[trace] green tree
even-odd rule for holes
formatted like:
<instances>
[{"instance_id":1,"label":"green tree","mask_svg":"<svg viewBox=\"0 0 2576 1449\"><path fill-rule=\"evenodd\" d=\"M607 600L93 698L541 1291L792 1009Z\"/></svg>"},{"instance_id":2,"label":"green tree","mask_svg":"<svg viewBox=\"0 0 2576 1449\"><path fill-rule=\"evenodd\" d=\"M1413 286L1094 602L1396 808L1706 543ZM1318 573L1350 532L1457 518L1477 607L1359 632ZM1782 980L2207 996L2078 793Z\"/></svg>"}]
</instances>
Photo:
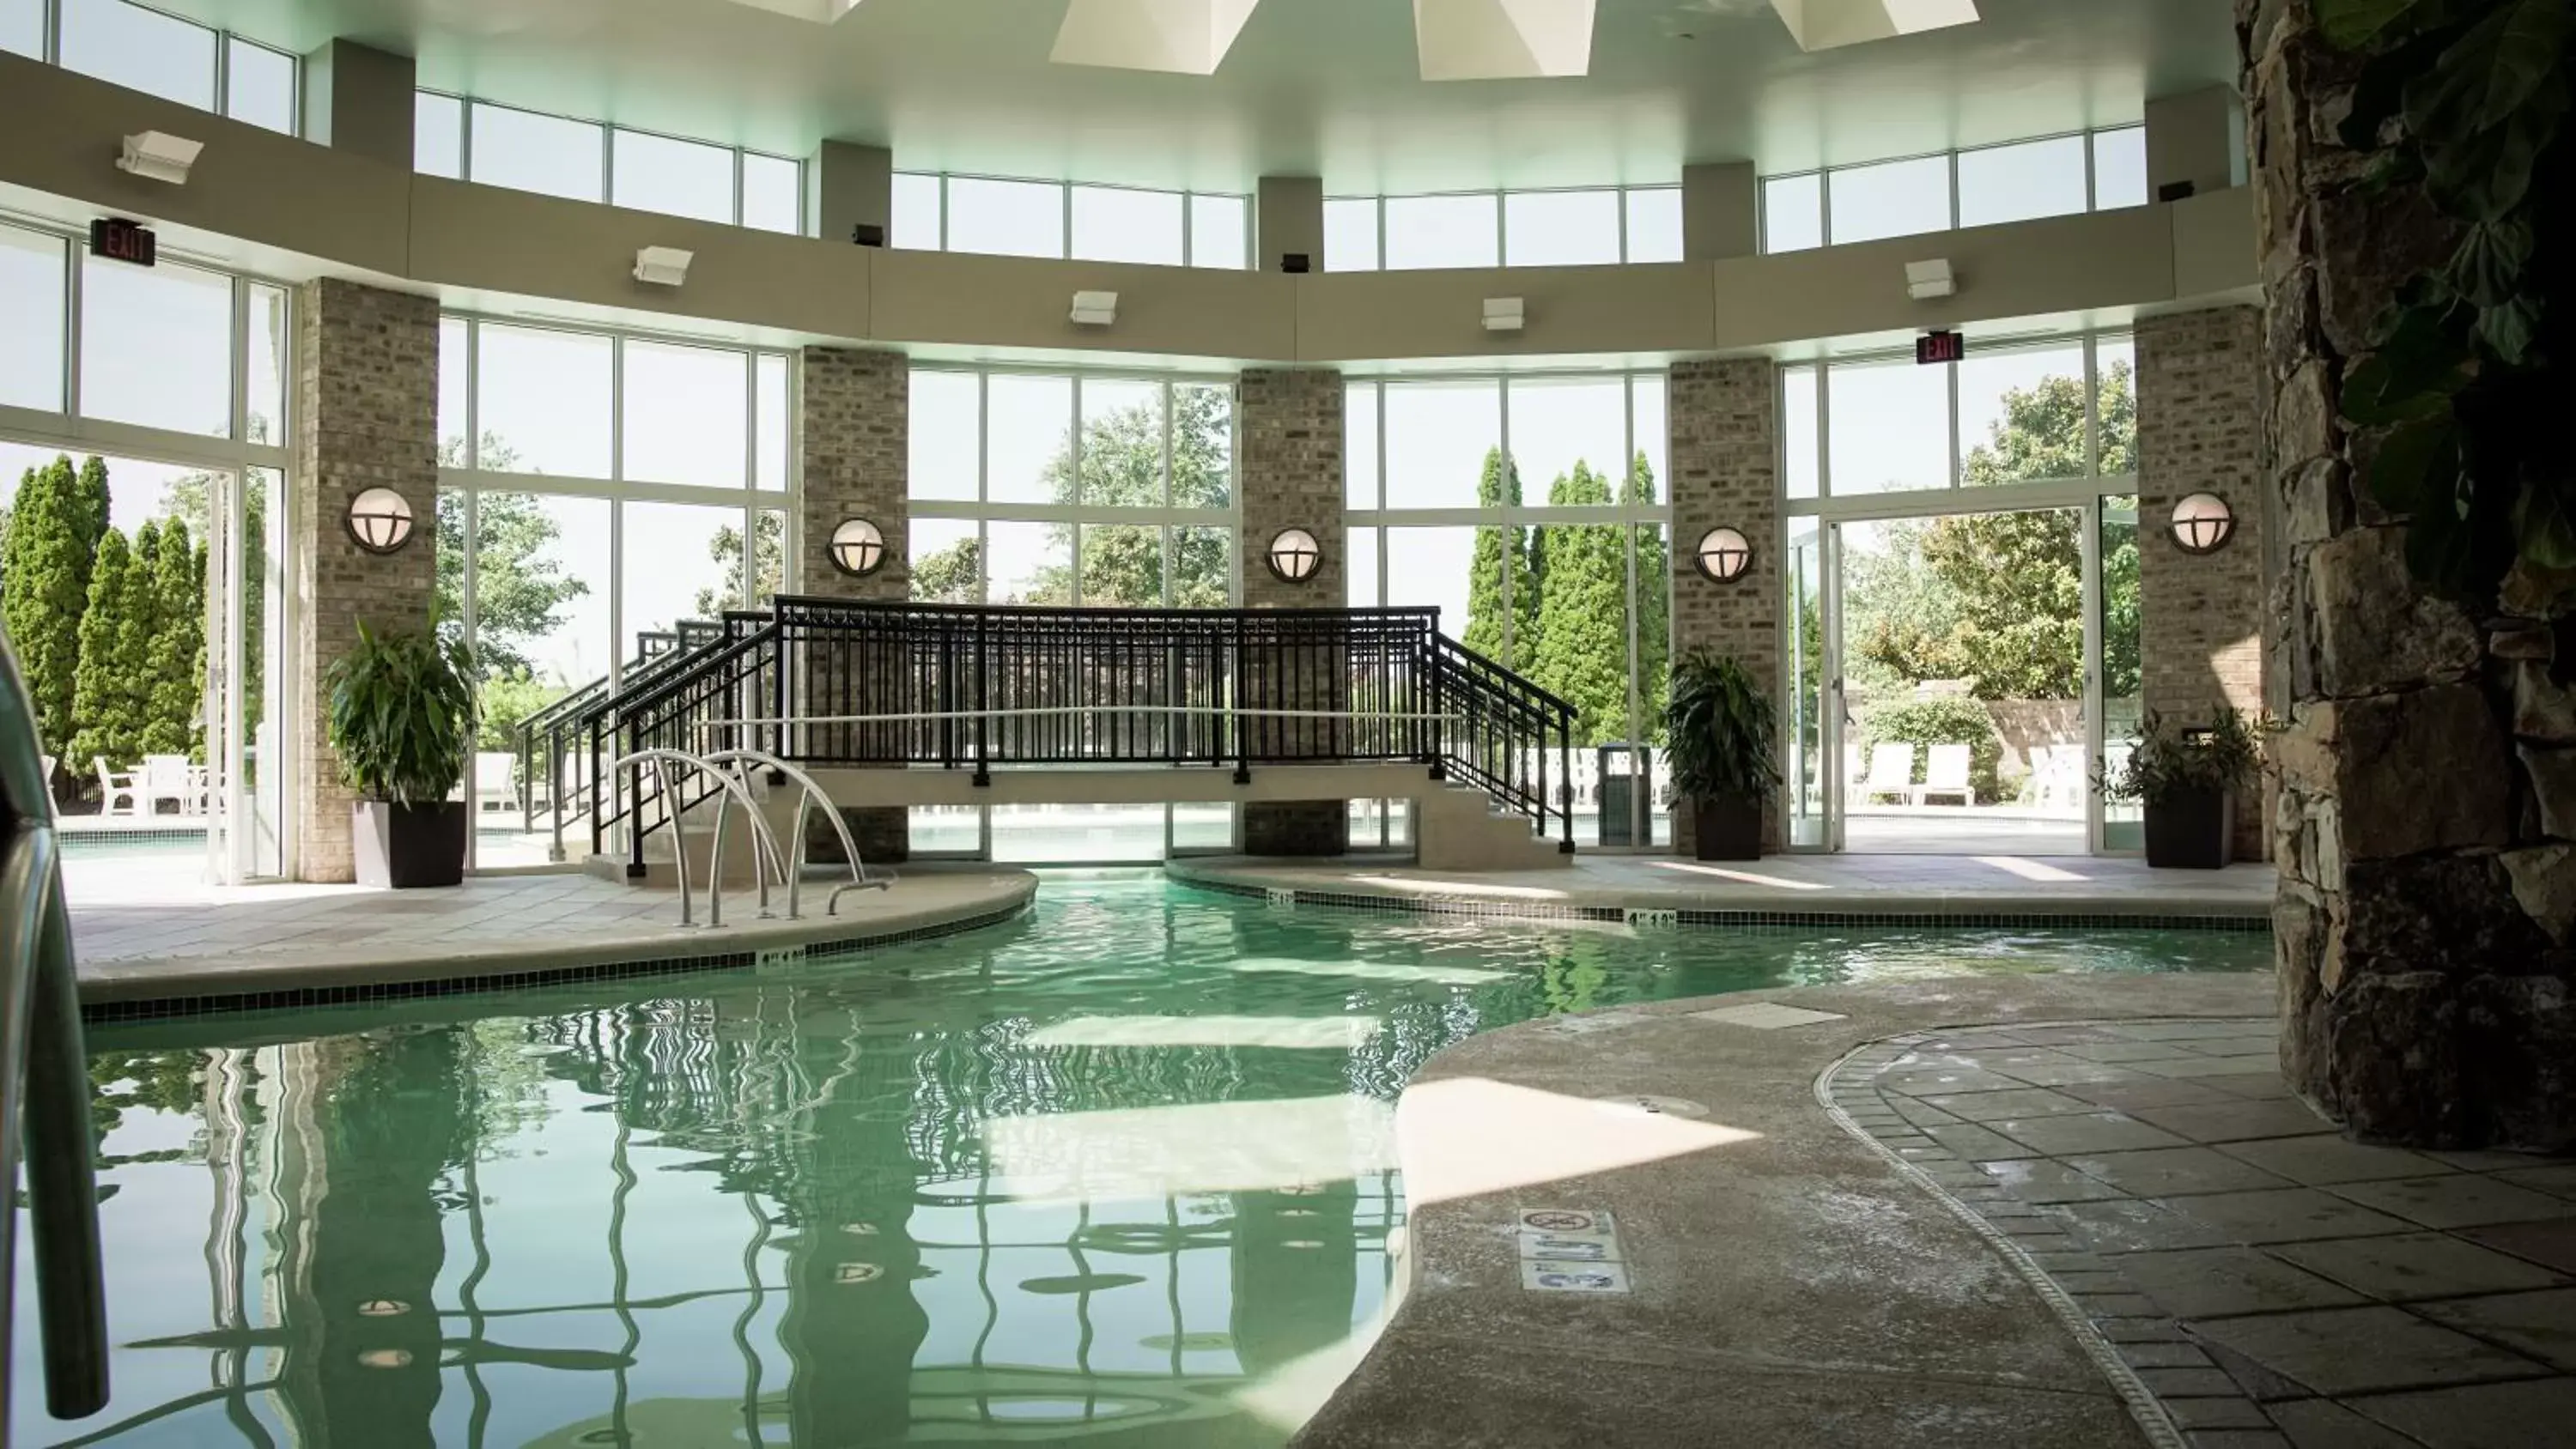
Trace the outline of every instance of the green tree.
<instances>
[{"instance_id":1,"label":"green tree","mask_svg":"<svg viewBox=\"0 0 2576 1449\"><path fill-rule=\"evenodd\" d=\"M1546 567L1540 582L1534 648L1523 651L1531 677L1575 706L1578 745L1624 739L1629 732L1627 528L1617 524L1555 525L1546 529ZM1548 501L1552 507L1606 506L1613 501L1609 481L1581 461L1551 484Z\"/></svg>"},{"instance_id":2,"label":"green tree","mask_svg":"<svg viewBox=\"0 0 2576 1449\"><path fill-rule=\"evenodd\" d=\"M205 668L204 550L191 537L184 520L173 517L161 521L159 543L150 583L150 630L143 678L149 695L143 723L143 747L147 753L195 753L201 739Z\"/></svg>"},{"instance_id":3,"label":"green tree","mask_svg":"<svg viewBox=\"0 0 2576 1449\"><path fill-rule=\"evenodd\" d=\"M491 751L516 750L517 730L519 723L563 697L569 691L562 683L542 681L525 669L491 671L480 687L476 749Z\"/></svg>"},{"instance_id":4,"label":"green tree","mask_svg":"<svg viewBox=\"0 0 2576 1449\"><path fill-rule=\"evenodd\" d=\"M1167 601L1178 606L1222 606L1231 595L1231 540L1223 528L1174 528L1168 581L1166 577L1162 528L1154 525L1092 525L1081 534L1081 599L1085 604L1159 606ZM1164 423L1158 398L1084 418L1078 471L1070 446L1056 453L1041 475L1055 504L1166 507L1163 489ZM1181 385L1171 388L1170 507L1221 509L1231 501L1231 394L1225 388ZM1022 603L1071 603L1075 597L1069 563L1039 568ZM1073 525L1053 525L1048 533L1056 555L1070 560L1075 550ZM927 597L916 582L914 597ZM936 554L918 567L930 568Z\"/></svg>"},{"instance_id":5,"label":"green tree","mask_svg":"<svg viewBox=\"0 0 2576 1449\"><path fill-rule=\"evenodd\" d=\"M108 470L102 458L92 455L81 465L70 489L78 540L84 558L93 556L109 525L111 492Z\"/></svg>"},{"instance_id":6,"label":"green tree","mask_svg":"<svg viewBox=\"0 0 2576 1449\"><path fill-rule=\"evenodd\" d=\"M1647 525L1636 527L1636 573L1639 613L1637 670L1641 688L1643 733L1648 740L1659 743L1664 739L1664 719L1669 690L1671 566L1668 540L1661 526ZM1632 458L1621 501L1642 506L1656 502L1656 479L1647 457L1641 452Z\"/></svg>"},{"instance_id":7,"label":"green tree","mask_svg":"<svg viewBox=\"0 0 2576 1449\"><path fill-rule=\"evenodd\" d=\"M113 769L130 765L142 751L142 721L149 678L140 659L123 658L123 620L149 603L149 579L139 576L131 546L122 531L111 528L101 539L91 576L89 597L80 619L74 712L81 725L64 755L78 769L93 757L104 758Z\"/></svg>"},{"instance_id":8,"label":"green tree","mask_svg":"<svg viewBox=\"0 0 2576 1449\"><path fill-rule=\"evenodd\" d=\"M68 457L58 457L52 464L25 472L15 493L6 556L0 556L0 626L5 626L33 703L45 752L65 757L76 728L75 696L80 632L99 532L88 529L89 506Z\"/></svg>"},{"instance_id":9,"label":"green tree","mask_svg":"<svg viewBox=\"0 0 2576 1449\"><path fill-rule=\"evenodd\" d=\"M477 655L491 672L531 670L525 647L559 627L563 606L590 593L589 581L567 575L551 551L560 530L539 496L525 493L485 492L478 499L475 602ZM462 630L464 577L464 494L442 489L438 501L435 614L442 637L458 637Z\"/></svg>"},{"instance_id":10,"label":"green tree","mask_svg":"<svg viewBox=\"0 0 2576 1449\"><path fill-rule=\"evenodd\" d=\"M747 598L743 586L742 533L730 524L720 528L709 544L710 558L726 565L725 582L719 587L699 590L694 608L698 617L712 619L727 609L759 608L783 588L785 573L785 513L766 509L755 513L754 548L759 585Z\"/></svg>"},{"instance_id":11,"label":"green tree","mask_svg":"<svg viewBox=\"0 0 2576 1449\"><path fill-rule=\"evenodd\" d=\"M1469 649L1502 662L1509 657L1507 635L1533 642L1540 609L1539 583L1532 569L1533 546L1518 525L1481 525L1475 530L1468 597L1468 615L1460 641ZM1488 450L1480 472L1477 504L1482 508L1518 507L1523 501L1522 485L1516 462L1507 463L1499 446ZM1512 618L1507 631L1506 613Z\"/></svg>"},{"instance_id":12,"label":"green tree","mask_svg":"<svg viewBox=\"0 0 2576 1449\"><path fill-rule=\"evenodd\" d=\"M977 538L971 536L959 540L920 559L911 570L910 596L916 601L965 604L977 602L981 571L980 545Z\"/></svg>"}]
</instances>

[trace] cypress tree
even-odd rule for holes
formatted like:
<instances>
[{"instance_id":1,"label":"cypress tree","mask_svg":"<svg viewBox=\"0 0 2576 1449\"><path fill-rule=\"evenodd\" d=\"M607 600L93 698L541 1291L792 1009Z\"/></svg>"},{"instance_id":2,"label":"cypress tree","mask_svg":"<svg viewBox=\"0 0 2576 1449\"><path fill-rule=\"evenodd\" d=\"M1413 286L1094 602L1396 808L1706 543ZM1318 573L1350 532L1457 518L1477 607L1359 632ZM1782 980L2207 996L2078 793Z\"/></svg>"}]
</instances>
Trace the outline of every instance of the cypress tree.
<instances>
[{"instance_id":1,"label":"cypress tree","mask_svg":"<svg viewBox=\"0 0 2576 1449\"><path fill-rule=\"evenodd\" d=\"M1637 528L1638 669L1643 707L1642 725L1645 738L1659 742L1664 738L1664 713L1669 694L1671 567L1670 546L1663 527L1643 524ZM1648 459L1641 451L1633 458L1623 489L1623 502L1650 506L1656 499L1656 481Z\"/></svg>"},{"instance_id":2,"label":"cypress tree","mask_svg":"<svg viewBox=\"0 0 2576 1449\"><path fill-rule=\"evenodd\" d=\"M204 692L204 627L203 550L193 542L185 523L174 517L162 521L157 555L147 587L151 624L144 671L139 677L147 699L143 730L144 749L151 753L193 753L197 745Z\"/></svg>"},{"instance_id":3,"label":"cypress tree","mask_svg":"<svg viewBox=\"0 0 2576 1449\"><path fill-rule=\"evenodd\" d=\"M1499 661L1505 659L1505 612L1508 607L1514 618L1520 648L1525 658L1531 641L1527 626L1535 616L1537 590L1529 572L1526 545L1517 526L1479 525L1475 531L1465 631L1460 640L1470 649ZM1521 484L1516 465L1508 466L1498 446L1488 451L1478 485L1478 505L1487 509L1522 503Z\"/></svg>"},{"instance_id":4,"label":"cypress tree","mask_svg":"<svg viewBox=\"0 0 2576 1449\"><path fill-rule=\"evenodd\" d=\"M141 750L134 696L137 676L121 656L122 621L132 597L135 573L132 551L122 531L110 528L101 539L92 573L89 598L80 624L74 712L80 723L66 756L75 774L87 770L92 757L104 758L112 770L131 767Z\"/></svg>"},{"instance_id":5,"label":"cypress tree","mask_svg":"<svg viewBox=\"0 0 2576 1449\"><path fill-rule=\"evenodd\" d=\"M1533 679L1575 705L1577 745L1624 738L1628 734L1627 601L1626 529L1614 524L1548 527L1534 648L1523 652ZM1552 506L1606 505L1612 501L1609 482L1580 460L1550 486L1549 501Z\"/></svg>"},{"instance_id":6,"label":"cypress tree","mask_svg":"<svg viewBox=\"0 0 2576 1449\"><path fill-rule=\"evenodd\" d=\"M83 558L93 558L109 526L111 498L108 470L103 460L94 454L82 464L69 490L75 512L75 520Z\"/></svg>"},{"instance_id":7,"label":"cypress tree","mask_svg":"<svg viewBox=\"0 0 2576 1449\"><path fill-rule=\"evenodd\" d=\"M66 757L75 728L74 700L79 657L79 637L97 533L86 533L87 510L74 495L77 480L67 457L24 474L15 497L5 557L0 557L0 626L5 626L35 708L44 752Z\"/></svg>"}]
</instances>

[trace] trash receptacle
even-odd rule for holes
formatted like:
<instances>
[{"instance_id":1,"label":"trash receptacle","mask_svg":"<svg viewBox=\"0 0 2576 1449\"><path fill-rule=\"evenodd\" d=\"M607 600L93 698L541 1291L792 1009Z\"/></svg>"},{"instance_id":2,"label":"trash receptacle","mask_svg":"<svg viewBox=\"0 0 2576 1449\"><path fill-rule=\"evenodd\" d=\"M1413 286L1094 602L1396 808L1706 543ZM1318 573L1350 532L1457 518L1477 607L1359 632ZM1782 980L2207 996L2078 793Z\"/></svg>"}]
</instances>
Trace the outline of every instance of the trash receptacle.
<instances>
[{"instance_id":1,"label":"trash receptacle","mask_svg":"<svg viewBox=\"0 0 2576 1449\"><path fill-rule=\"evenodd\" d=\"M1602 846L1626 846L1638 844L1638 800L1652 771L1651 747L1613 741L1597 747L1598 789L1597 843Z\"/></svg>"}]
</instances>

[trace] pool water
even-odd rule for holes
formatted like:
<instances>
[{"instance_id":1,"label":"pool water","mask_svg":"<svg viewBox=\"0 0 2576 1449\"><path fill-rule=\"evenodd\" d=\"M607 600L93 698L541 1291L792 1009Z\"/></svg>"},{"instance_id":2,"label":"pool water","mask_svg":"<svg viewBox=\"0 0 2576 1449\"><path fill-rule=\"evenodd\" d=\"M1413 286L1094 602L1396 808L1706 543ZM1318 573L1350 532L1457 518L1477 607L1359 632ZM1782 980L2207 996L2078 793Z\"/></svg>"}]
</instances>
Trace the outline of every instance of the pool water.
<instances>
[{"instance_id":1,"label":"pool water","mask_svg":"<svg viewBox=\"0 0 2576 1449\"><path fill-rule=\"evenodd\" d=\"M1001 928L791 968L346 1008L121 1025L92 1033L115 1391L104 1413L70 1425L43 1416L31 1293L20 1294L13 1442L274 1446L850 1446L983 1440L1229 1448L1279 1445L1331 1385L1390 1292L1389 1238L1405 1214L1387 1119L1405 1079L1438 1048L1503 1023L1609 1004L1752 988L1977 972L2249 970L2269 964L2264 935L2185 932L1650 930L1295 907L1192 890L1141 873L1049 876L1031 913Z\"/></svg>"}]
</instances>

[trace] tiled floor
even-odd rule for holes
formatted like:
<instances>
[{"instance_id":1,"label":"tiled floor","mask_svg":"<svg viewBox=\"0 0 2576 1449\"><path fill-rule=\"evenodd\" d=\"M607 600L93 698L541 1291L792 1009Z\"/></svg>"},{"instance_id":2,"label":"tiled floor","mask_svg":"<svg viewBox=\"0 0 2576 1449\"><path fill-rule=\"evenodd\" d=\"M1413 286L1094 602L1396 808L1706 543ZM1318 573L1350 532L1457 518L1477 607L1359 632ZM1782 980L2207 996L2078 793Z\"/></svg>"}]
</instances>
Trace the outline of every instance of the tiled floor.
<instances>
[{"instance_id":1,"label":"tiled floor","mask_svg":"<svg viewBox=\"0 0 2576 1449\"><path fill-rule=\"evenodd\" d=\"M1853 1126L1926 1175L2044 1274L2194 1444L2212 1449L2349 1449L2417 1445L2439 1449L2576 1443L2576 1164L2507 1154L2415 1152L2350 1143L2287 1092L2275 1067L2275 1023L2255 1018L1984 1027L1914 1033L1865 1048L1830 1074L1831 1097Z\"/></svg>"}]
</instances>

